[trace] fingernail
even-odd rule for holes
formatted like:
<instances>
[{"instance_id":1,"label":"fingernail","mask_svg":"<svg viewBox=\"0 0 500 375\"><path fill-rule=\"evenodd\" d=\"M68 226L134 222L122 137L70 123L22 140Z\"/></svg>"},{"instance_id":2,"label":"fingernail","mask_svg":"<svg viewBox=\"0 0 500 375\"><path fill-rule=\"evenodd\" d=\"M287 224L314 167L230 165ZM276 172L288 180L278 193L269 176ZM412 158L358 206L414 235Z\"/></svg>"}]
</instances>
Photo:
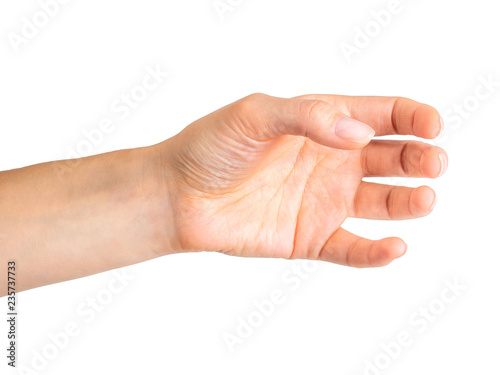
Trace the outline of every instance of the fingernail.
<instances>
[{"instance_id":1,"label":"fingernail","mask_svg":"<svg viewBox=\"0 0 500 375\"><path fill-rule=\"evenodd\" d=\"M439 153L440 165L440 169L439 176L442 176L446 171L448 166L448 162L446 157L443 153Z\"/></svg>"},{"instance_id":2,"label":"fingernail","mask_svg":"<svg viewBox=\"0 0 500 375\"><path fill-rule=\"evenodd\" d=\"M370 139L375 135L375 131L367 125L361 122L348 117L343 117L337 121L335 128L335 133L338 137L348 141L361 142L366 141Z\"/></svg>"},{"instance_id":3,"label":"fingernail","mask_svg":"<svg viewBox=\"0 0 500 375\"><path fill-rule=\"evenodd\" d=\"M408 244L404 243L404 246L400 246L396 252L395 254L397 258L398 258L404 255L407 251L407 245Z\"/></svg>"},{"instance_id":4,"label":"fingernail","mask_svg":"<svg viewBox=\"0 0 500 375\"><path fill-rule=\"evenodd\" d=\"M437 203L437 196L435 192L434 193L434 197L433 204L432 202L430 209L429 207L429 211L433 211Z\"/></svg>"},{"instance_id":5,"label":"fingernail","mask_svg":"<svg viewBox=\"0 0 500 375\"><path fill-rule=\"evenodd\" d=\"M437 137L438 137L443 133L444 129L444 121L442 117L440 117L440 121L438 122L440 122L439 126L440 124L440 129Z\"/></svg>"}]
</instances>

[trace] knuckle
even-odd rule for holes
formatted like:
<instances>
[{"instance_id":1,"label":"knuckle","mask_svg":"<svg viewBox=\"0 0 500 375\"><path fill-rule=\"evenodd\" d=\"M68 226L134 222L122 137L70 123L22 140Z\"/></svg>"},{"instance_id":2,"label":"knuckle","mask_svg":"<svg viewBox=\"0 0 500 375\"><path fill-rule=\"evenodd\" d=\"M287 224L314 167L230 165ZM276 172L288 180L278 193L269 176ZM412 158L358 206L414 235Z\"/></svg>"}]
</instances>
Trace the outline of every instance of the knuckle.
<instances>
[{"instance_id":1,"label":"knuckle","mask_svg":"<svg viewBox=\"0 0 500 375\"><path fill-rule=\"evenodd\" d=\"M326 120L330 118L331 114L330 106L326 102L319 100L301 100L298 105L298 111L301 117L309 120L316 121Z\"/></svg>"},{"instance_id":2,"label":"knuckle","mask_svg":"<svg viewBox=\"0 0 500 375\"><path fill-rule=\"evenodd\" d=\"M247 113L252 111L264 101L266 97L266 95L261 93L253 93L241 99L234 103L234 105L237 111L239 111L243 113Z\"/></svg>"},{"instance_id":3,"label":"knuckle","mask_svg":"<svg viewBox=\"0 0 500 375\"><path fill-rule=\"evenodd\" d=\"M254 93L243 98L233 103L227 108L226 113L229 119L227 122L235 132L240 142L248 142L251 140L260 140L268 138L268 127L262 126L263 120L269 115L264 102L270 97L260 93Z\"/></svg>"}]
</instances>

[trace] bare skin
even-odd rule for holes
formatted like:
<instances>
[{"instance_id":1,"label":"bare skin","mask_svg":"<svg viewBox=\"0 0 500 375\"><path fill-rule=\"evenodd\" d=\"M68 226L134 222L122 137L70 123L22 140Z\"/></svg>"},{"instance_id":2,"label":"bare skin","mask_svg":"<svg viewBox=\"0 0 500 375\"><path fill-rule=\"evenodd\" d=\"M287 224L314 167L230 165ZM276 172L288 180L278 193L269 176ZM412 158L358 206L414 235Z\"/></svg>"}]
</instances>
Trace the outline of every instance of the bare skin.
<instances>
[{"instance_id":1,"label":"bare skin","mask_svg":"<svg viewBox=\"0 0 500 375\"><path fill-rule=\"evenodd\" d=\"M399 238L368 240L340 228L347 217L389 220L412 219L430 214L436 200L435 191L425 186L415 188L389 186L365 182L362 178L371 176L438 177L444 173L448 164L446 152L438 147L417 141L372 140L373 136L406 134L428 139L436 137L442 129L439 113L432 107L402 98L311 95L290 99L255 94L227 106L193 123L176 136L151 147L120 151L86 158L62 176L56 172L65 162L53 162L0 173L0 265L1 280L6 280L7 261L13 259L18 265L16 287L18 291L80 277L174 253L193 251L216 251L239 256L317 259L355 267L374 267L386 265L406 252L406 244ZM7 294L6 281L0 284L0 295Z\"/></svg>"}]
</instances>

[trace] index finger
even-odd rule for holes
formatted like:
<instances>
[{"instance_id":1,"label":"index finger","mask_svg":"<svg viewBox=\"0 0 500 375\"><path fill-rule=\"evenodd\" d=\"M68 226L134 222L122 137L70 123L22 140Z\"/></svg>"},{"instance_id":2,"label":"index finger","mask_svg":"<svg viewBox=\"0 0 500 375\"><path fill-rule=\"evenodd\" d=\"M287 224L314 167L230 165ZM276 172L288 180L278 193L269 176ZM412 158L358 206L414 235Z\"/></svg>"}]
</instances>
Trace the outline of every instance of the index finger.
<instances>
[{"instance_id":1,"label":"index finger","mask_svg":"<svg viewBox=\"0 0 500 375\"><path fill-rule=\"evenodd\" d=\"M439 112L434 108L430 106L407 98L395 97L357 96L325 95L311 95L301 96L301 98L322 100L329 103L353 118L367 124L376 131L376 136L390 135L394 134L407 135L412 135L423 138L430 139L436 138L441 132L443 125Z\"/></svg>"}]
</instances>

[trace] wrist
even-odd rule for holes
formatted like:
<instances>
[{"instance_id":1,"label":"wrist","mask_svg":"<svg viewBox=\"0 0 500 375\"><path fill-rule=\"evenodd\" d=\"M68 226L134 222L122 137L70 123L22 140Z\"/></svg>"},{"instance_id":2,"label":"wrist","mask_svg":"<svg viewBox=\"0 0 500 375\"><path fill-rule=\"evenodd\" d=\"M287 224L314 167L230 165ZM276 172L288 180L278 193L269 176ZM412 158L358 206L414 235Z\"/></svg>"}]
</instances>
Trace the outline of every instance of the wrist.
<instances>
[{"instance_id":1,"label":"wrist","mask_svg":"<svg viewBox=\"0 0 500 375\"><path fill-rule=\"evenodd\" d=\"M179 234L176 208L178 199L178 192L177 179L171 164L168 150L170 143L170 139L160 144L134 150L141 161L141 166L138 174L142 187L140 188L143 192L142 200L152 235L152 247L155 255L160 256L182 252L183 250L179 240Z\"/></svg>"}]
</instances>

